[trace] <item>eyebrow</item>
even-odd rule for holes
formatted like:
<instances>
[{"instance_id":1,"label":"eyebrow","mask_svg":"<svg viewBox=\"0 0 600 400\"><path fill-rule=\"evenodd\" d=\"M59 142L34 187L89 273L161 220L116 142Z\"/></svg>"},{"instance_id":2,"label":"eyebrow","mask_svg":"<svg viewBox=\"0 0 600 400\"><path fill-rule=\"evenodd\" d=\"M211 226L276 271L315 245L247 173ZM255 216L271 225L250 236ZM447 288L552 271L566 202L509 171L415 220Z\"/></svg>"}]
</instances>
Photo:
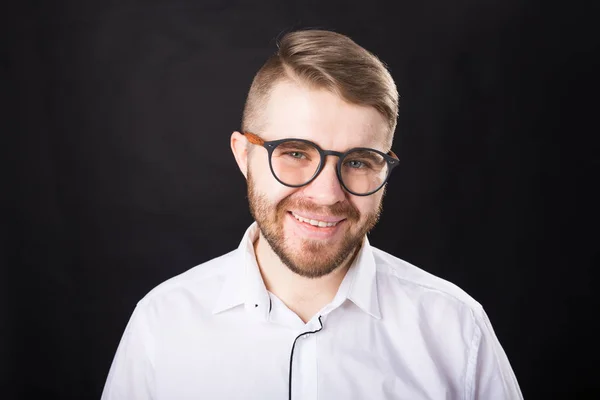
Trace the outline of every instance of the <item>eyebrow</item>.
<instances>
[{"instance_id":1,"label":"eyebrow","mask_svg":"<svg viewBox=\"0 0 600 400\"><path fill-rule=\"evenodd\" d=\"M289 142L285 142L280 144L279 147L281 147L285 149L296 149L303 150L314 149L314 146L311 145L307 143L300 141L291 141Z\"/></svg>"},{"instance_id":2,"label":"eyebrow","mask_svg":"<svg viewBox=\"0 0 600 400\"><path fill-rule=\"evenodd\" d=\"M378 161L385 161L384 157L380 155L376 154L371 151L363 150L355 150L357 151L352 151L350 154L353 156L361 157L370 159Z\"/></svg>"}]
</instances>

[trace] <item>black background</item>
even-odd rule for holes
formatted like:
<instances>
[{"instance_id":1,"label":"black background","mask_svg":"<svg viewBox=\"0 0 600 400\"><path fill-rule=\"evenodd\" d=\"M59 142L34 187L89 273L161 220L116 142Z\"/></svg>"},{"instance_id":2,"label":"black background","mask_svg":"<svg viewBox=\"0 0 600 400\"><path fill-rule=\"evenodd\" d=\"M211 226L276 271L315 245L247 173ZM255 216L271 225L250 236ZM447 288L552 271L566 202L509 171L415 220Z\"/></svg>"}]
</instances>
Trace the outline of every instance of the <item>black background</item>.
<instances>
[{"instance_id":1,"label":"black background","mask_svg":"<svg viewBox=\"0 0 600 400\"><path fill-rule=\"evenodd\" d=\"M505 0L323 2L177 1L20 2L2 6L1 85L0 89L2 168L0 251L0 398L98 399L116 347L135 303L155 285L200 263L234 249L251 221L245 196L245 184L229 150L229 133L239 128L243 103L254 73L275 49L275 38L285 30L308 27L329 28L348 35L388 63L402 97L394 149L402 161L389 182L382 221L372 233L370 243L461 286L485 307L517 376L525 398L591 398L598 388L596 346L598 309L592 302L592 267L598 264L597 180L591 169L598 166L597 85L598 65L592 61L599 44L594 10L581 3L552 3Z\"/></svg>"}]
</instances>

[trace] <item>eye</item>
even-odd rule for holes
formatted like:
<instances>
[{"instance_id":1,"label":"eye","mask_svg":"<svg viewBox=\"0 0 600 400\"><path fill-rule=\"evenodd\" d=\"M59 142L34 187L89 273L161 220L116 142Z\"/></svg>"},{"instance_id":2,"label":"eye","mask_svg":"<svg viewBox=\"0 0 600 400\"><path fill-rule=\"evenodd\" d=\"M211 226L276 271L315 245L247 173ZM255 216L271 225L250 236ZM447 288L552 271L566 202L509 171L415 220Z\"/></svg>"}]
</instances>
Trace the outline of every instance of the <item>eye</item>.
<instances>
[{"instance_id":1,"label":"eye","mask_svg":"<svg viewBox=\"0 0 600 400\"><path fill-rule=\"evenodd\" d=\"M285 152L284 154L296 159L300 159L307 158L305 154L301 152L295 151Z\"/></svg>"},{"instance_id":2,"label":"eye","mask_svg":"<svg viewBox=\"0 0 600 400\"><path fill-rule=\"evenodd\" d=\"M350 167L350 168L359 169L366 168L370 166L366 163L362 161L356 160L351 160L346 162L346 165Z\"/></svg>"}]
</instances>

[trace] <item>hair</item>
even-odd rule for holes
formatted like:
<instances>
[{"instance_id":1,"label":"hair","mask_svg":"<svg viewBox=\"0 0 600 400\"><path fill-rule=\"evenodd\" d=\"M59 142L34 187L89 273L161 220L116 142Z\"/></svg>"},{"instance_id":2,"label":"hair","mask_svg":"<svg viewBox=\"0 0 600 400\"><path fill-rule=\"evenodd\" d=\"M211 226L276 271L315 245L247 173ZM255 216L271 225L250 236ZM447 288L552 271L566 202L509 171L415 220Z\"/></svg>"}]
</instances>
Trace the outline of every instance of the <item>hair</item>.
<instances>
[{"instance_id":1,"label":"hair","mask_svg":"<svg viewBox=\"0 0 600 400\"><path fill-rule=\"evenodd\" d=\"M242 120L242 130L248 132L258 128L261 115L260 112L266 104L269 95L276 83L284 80L297 81L312 89L326 89L337 95L350 104L373 107L386 119L389 129L390 142L396 127L398 111L398 93L394 81L386 67L376 56L362 47L346 36L335 32L323 30L301 30L285 34L278 42L278 51L270 57L255 75L246 100Z\"/></svg>"}]
</instances>

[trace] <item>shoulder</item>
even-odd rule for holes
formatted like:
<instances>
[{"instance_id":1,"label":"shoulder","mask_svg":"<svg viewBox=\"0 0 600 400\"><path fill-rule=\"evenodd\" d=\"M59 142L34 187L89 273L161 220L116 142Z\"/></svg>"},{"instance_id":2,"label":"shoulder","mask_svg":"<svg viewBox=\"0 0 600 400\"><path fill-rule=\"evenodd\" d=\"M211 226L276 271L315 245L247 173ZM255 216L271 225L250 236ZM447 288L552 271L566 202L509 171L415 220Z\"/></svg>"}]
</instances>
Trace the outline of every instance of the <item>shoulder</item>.
<instances>
[{"instance_id":1,"label":"shoulder","mask_svg":"<svg viewBox=\"0 0 600 400\"><path fill-rule=\"evenodd\" d=\"M458 286L446 280L436 276L408 262L394 256L382 250L372 247L373 255L375 260L379 284L391 292L401 292L415 301L447 305L467 311L476 319L483 317L483 308L475 299Z\"/></svg>"},{"instance_id":2,"label":"shoulder","mask_svg":"<svg viewBox=\"0 0 600 400\"><path fill-rule=\"evenodd\" d=\"M239 265L238 260L239 252L235 250L198 265L186 271L163 282L154 288L149 292L138 302L138 306L143 308L153 305L164 303L169 303L183 297L192 298L196 301L203 302L209 301L215 297L217 292L225 278L232 269Z\"/></svg>"}]
</instances>

